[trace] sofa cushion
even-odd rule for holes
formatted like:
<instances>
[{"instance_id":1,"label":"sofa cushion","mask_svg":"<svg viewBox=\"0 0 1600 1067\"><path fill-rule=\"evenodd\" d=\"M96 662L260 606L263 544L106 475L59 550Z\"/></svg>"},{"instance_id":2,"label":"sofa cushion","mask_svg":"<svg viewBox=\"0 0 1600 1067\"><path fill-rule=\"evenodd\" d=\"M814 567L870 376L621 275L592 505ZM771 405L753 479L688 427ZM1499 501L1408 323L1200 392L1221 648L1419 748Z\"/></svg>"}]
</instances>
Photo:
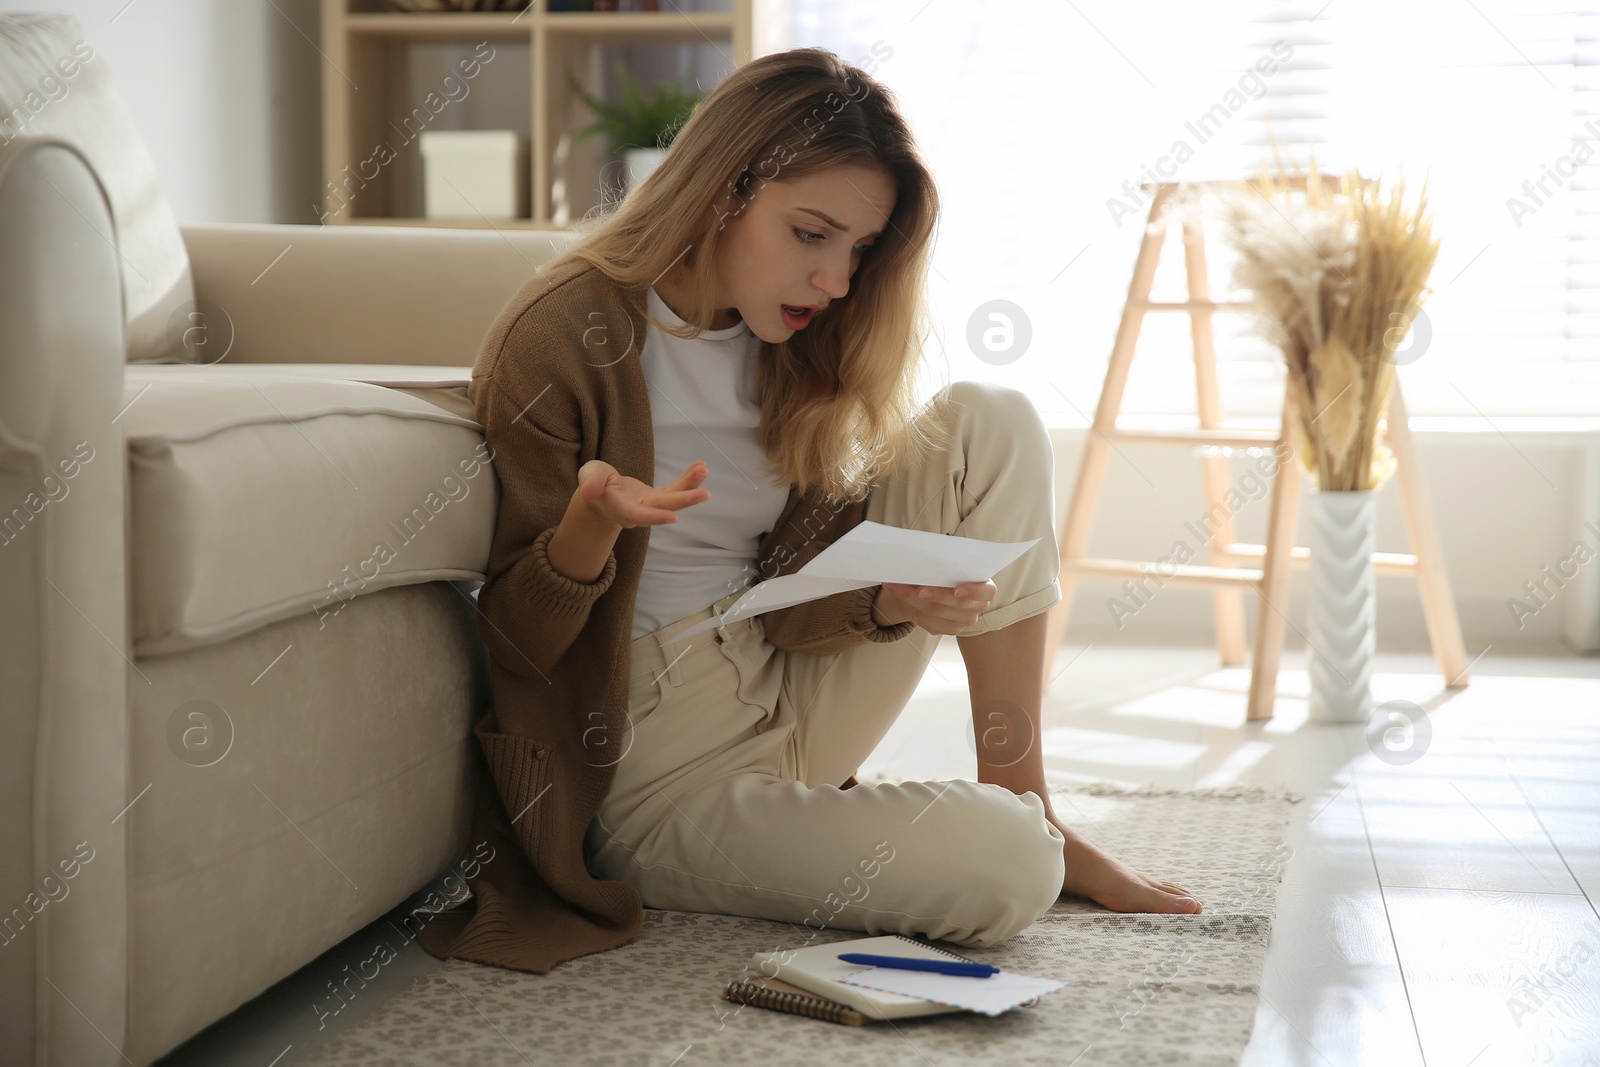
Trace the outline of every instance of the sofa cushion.
<instances>
[{"instance_id":1,"label":"sofa cushion","mask_svg":"<svg viewBox=\"0 0 1600 1067\"><path fill-rule=\"evenodd\" d=\"M169 330L176 323L180 337L185 314L193 308L195 299L186 248L175 220L159 188L155 169L117 92L105 64L73 17L62 14L0 14L0 149L18 136L57 138L75 146L89 162L106 192L116 232L105 239L115 241L121 264L126 355L129 360L170 357Z\"/></svg>"},{"instance_id":2,"label":"sofa cushion","mask_svg":"<svg viewBox=\"0 0 1600 1067\"><path fill-rule=\"evenodd\" d=\"M462 366L337 363L263 363L241 364L219 362L208 366L217 375L240 374L278 374L368 383L407 393L477 424L469 392L471 368Z\"/></svg>"},{"instance_id":3,"label":"sofa cushion","mask_svg":"<svg viewBox=\"0 0 1600 1067\"><path fill-rule=\"evenodd\" d=\"M476 422L396 388L274 369L142 364L127 367L123 414L130 464L130 529L135 653L146 656L206 646L299 613L312 612L326 628L354 596L379 589L440 579L483 581L498 494L487 445Z\"/></svg>"}]
</instances>

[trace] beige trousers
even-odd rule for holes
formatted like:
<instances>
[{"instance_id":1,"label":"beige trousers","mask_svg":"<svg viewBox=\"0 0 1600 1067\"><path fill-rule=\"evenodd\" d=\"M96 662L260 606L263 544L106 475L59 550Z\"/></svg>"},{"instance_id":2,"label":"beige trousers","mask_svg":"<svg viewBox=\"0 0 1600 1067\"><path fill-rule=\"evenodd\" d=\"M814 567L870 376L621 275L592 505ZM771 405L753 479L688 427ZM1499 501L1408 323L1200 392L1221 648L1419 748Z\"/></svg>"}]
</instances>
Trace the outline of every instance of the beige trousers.
<instances>
[{"instance_id":1,"label":"beige trousers","mask_svg":"<svg viewBox=\"0 0 1600 1067\"><path fill-rule=\"evenodd\" d=\"M918 626L905 638L828 655L783 652L767 641L758 615L668 646L662 640L730 607L741 590L632 643L629 738L611 788L587 835L584 854L593 874L637 886L647 907L760 917L820 928L915 935L970 945L990 945L1022 931L1056 901L1064 878L1063 835L1048 822L1039 797L965 779L839 787L873 751L915 691L940 637ZM916 470L898 469L874 490L865 518L893 526L1000 541L1040 540L992 578L998 591L987 612L960 636L980 635L1045 611L1061 598L1053 500L1053 456L1046 431L1028 397L1016 390L977 381L953 382L956 428L950 448Z\"/></svg>"}]
</instances>

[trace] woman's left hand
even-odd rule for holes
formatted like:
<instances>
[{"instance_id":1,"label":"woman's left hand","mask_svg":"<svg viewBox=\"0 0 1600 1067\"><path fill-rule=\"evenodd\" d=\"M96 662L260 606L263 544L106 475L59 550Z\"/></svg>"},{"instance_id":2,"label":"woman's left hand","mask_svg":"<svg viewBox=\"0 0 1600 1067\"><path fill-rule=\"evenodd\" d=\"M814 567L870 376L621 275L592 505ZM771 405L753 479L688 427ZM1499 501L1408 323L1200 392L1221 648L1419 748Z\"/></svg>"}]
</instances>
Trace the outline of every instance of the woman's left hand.
<instances>
[{"instance_id":1,"label":"woman's left hand","mask_svg":"<svg viewBox=\"0 0 1600 1067\"><path fill-rule=\"evenodd\" d=\"M954 587L918 586L884 582L874 602L874 615L881 625L890 625L910 621L932 633L952 636L970 627L987 608L998 592L992 580L980 582L967 582Z\"/></svg>"}]
</instances>

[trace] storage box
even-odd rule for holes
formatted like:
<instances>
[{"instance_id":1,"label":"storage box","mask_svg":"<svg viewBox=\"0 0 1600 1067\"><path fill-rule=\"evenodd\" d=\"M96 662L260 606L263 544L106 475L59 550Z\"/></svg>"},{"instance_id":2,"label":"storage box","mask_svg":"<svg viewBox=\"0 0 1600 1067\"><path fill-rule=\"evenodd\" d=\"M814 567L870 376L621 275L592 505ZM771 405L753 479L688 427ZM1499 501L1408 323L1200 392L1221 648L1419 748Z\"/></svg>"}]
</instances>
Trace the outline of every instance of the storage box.
<instances>
[{"instance_id":1,"label":"storage box","mask_svg":"<svg viewBox=\"0 0 1600 1067\"><path fill-rule=\"evenodd\" d=\"M424 163L424 213L427 218L455 218L502 220L528 217L528 137L511 130L488 130L480 131L421 131L419 143Z\"/></svg>"}]
</instances>

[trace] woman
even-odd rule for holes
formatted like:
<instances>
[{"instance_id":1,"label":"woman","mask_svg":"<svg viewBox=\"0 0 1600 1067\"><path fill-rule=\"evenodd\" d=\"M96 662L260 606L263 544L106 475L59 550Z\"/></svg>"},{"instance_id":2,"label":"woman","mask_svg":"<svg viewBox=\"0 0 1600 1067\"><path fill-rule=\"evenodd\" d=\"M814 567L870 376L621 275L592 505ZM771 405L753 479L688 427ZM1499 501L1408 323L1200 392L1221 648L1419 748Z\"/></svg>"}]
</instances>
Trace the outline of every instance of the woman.
<instances>
[{"instance_id":1,"label":"woman","mask_svg":"<svg viewBox=\"0 0 1600 1067\"><path fill-rule=\"evenodd\" d=\"M478 612L491 660L494 709L478 726L494 787L479 797L477 829L496 855L472 878L477 915L435 924L430 951L532 970L630 940L645 906L766 917L796 924L990 944L1020 932L1066 891L1118 911L1199 912L1183 888L1138 874L1087 843L1051 810L1039 744L1046 610L1059 599L1049 440L1034 408L1018 390L956 381L923 407L914 392L927 318L923 296L938 195L891 94L866 73L817 48L765 56L736 70L690 117L661 166L573 249L543 269L502 312L474 368L472 395L501 483L500 513ZM681 632L722 613L756 581L795 571L862 519L945 534L1038 543L994 578L951 588L868 587L768 612L674 641ZM909 700L941 634L956 635L969 674L980 780L857 785L852 775Z\"/></svg>"}]
</instances>

